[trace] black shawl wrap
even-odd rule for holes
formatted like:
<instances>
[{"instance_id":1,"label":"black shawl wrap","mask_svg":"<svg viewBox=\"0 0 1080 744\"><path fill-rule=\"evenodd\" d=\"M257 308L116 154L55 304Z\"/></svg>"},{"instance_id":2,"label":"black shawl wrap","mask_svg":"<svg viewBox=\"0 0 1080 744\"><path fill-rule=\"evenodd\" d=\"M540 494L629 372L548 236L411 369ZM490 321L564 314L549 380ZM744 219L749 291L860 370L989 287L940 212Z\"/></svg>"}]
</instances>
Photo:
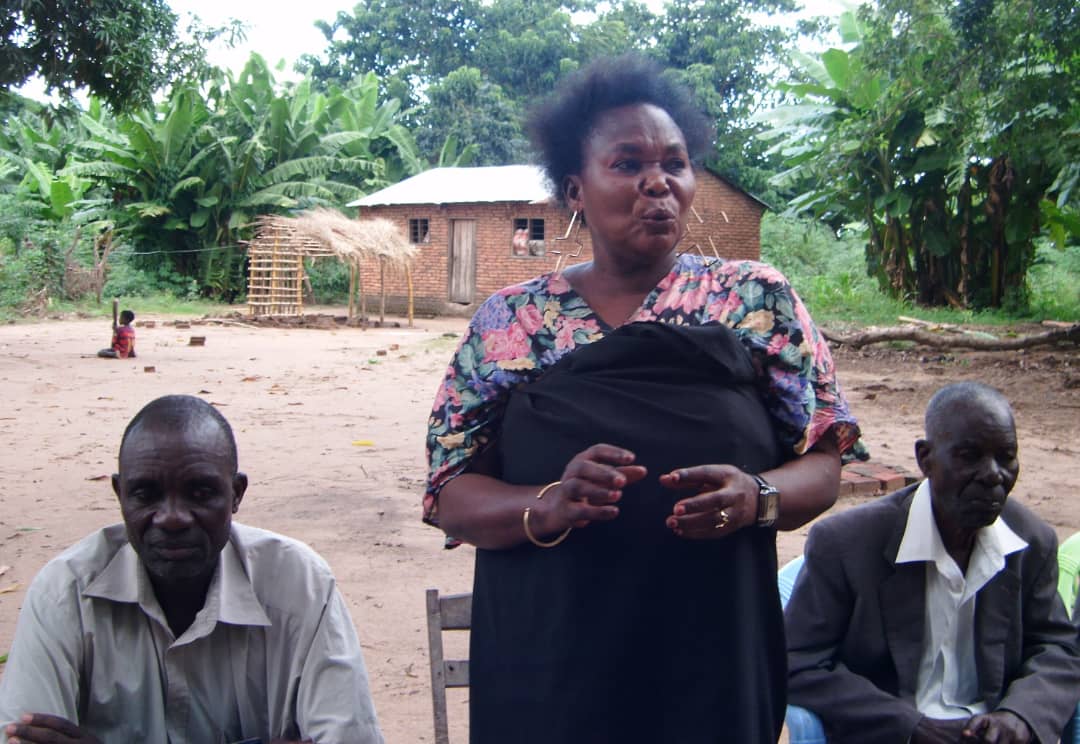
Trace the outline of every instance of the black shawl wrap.
<instances>
[{"instance_id":1,"label":"black shawl wrap","mask_svg":"<svg viewBox=\"0 0 1080 744\"><path fill-rule=\"evenodd\" d=\"M470 731L473 744L775 743L780 733L785 705L786 664L782 614L776 587L775 530L749 526L722 540L692 541L675 537L664 523L675 501L688 495L661 488L657 476L677 467L727 462L753 474L779 465L784 459L759 393L752 358L730 329L722 325L689 327L636 322L566 356L531 384L514 392L507 403L498 444L502 479L514 484L543 484L559 479L568 460L600 441L629 448L649 471L644 481L625 488L618 519L574 530L563 544L548 550L528 544L505 551L477 550L471 643Z\"/></svg>"}]
</instances>

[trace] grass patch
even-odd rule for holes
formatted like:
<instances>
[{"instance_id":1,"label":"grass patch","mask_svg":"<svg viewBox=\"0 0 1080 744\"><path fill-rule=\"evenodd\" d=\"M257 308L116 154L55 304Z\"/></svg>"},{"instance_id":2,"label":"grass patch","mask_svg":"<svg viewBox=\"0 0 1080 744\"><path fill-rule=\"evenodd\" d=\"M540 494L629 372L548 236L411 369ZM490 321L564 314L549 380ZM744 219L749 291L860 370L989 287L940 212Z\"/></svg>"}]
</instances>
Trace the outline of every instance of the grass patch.
<instances>
[{"instance_id":1,"label":"grass patch","mask_svg":"<svg viewBox=\"0 0 1080 744\"><path fill-rule=\"evenodd\" d=\"M120 309L131 309L136 315L136 321L147 315L198 316L221 314L247 307L243 305L233 305L205 300L192 300L180 299L166 292L162 292L143 297L120 297ZM111 318L111 298L105 298L100 305L92 298L83 298L77 301L52 300L42 313L35 313L25 316L17 307L0 307L0 321L7 322L12 321L33 322L49 316L77 314L82 316Z\"/></svg>"},{"instance_id":2,"label":"grass patch","mask_svg":"<svg viewBox=\"0 0 1080 744\"><path fill-rule=\"evenodd\" d=\"M235 305L199 299L192 300L178 298L165 292L139 297L120 297L120 309L132 309L137 319L143 314L197 316L230 312L238 308L246 309L246 305ZM107 298L99 305L92 299L82 300L75 304L75 310L94 315L111 316L111 298Z\"/></svg>"},{"instance_id":3,"label":"grass patch","mask_svg":"<svg viewBox=\"0 0 1080 744\"><path fill-rule=\"evenodd\" d=\"M879 289L876 280L866 275L863 240L857 237L835 238L825 225L807 220L792 219L766 213L762 223L761 242L763 259L783 272L806 303L816 321L823 325L896 325L899 314L938 323L1000 325L1047 320L1080 321L1080 246L1071 246L1063 250L1048 245L1038 248L1035 264L1029 273L1030 302L1025 311L987 310L980 312L947 308L928 308L890 297Z\"/></svg>"}]
</instances>

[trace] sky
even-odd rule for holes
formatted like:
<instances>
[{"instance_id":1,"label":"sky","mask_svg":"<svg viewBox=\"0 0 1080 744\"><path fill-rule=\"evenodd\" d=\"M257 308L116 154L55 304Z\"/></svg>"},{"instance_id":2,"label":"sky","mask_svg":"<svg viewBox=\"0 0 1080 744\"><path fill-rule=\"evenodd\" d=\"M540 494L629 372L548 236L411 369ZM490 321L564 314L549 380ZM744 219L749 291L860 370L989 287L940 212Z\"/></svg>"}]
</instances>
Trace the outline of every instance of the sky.
<instances>
[{"instance_id":1,"label":"sky","mask_svg":"<svg viewBox=\"0 0 1080 744\"><path fill-rule=\"evenodd\" d=\"M247 39L235 49L214 48L208 57L211 63L236 71L243 66L251 51L259 52L272 66L282 59L286 60L286 69L290 77L293 64L302 54L320 54L326 46L326 39L313 25L316 20L332 21L340 10L350 11L355 4L352 0L303 0L293 3L268 3L263 0L168 0L170 6L181 18L181 29L187 13L197 15L207 26L222 25L232 17L246 23Z\"/></svg>"}]
</instances>

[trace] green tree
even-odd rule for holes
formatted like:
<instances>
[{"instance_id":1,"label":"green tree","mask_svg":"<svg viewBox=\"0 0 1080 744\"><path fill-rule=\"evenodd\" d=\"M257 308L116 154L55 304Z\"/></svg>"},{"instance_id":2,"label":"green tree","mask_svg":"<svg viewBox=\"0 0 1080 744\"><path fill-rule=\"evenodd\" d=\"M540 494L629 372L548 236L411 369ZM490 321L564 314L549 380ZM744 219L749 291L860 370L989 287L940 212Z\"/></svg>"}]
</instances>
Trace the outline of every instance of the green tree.
<instances>
[{"instance_id":1,"label":"green tree","mask_svg":"<svg viewBox=\"0 0 1080 744\"><path fill-rule=\"evenodd\" d=\"M417 145L424 153L437 153L450 138L466 147L472 146L476 163L480 165L496 165L521 162L527 157L527 145L518 123L521 115L515 103L505 96L501 87L487 80L480 70L470 67L461 67L427 88L428 103L416 135Z\"/></svg>"},{"instance_id":2,"label":"green tree","mask_svg":"<svg viewBox=\"0 0 1080 744\"><path fill-rule=\"evenodd\" d=\"M785 58L792 37L790 32L778 26L752 21L751 14L761 17L794 10L793 0L674 0L665 6L665 13L657 18L656 43L651 52L662 62L677 71L677 76L692 89L716 124L717 132L716 148L709 159L709 165L729 179L763 198L774 200L776 196L768 180L777 171L777 162L767 154L767 147L756 136L764 129L752 116L771 101L768 93L778 61Z\"/></svg>"},{"instance_id":3,"label":"green tree","mask_svg":"<svg viewBox=\"0 0 1080 744\"><path fill-rule=\"evenodd\" d=\"M52 109L34 101L12 94L0 94L0 239L0 244L7 243L24 271L16 270L7 277L12 283L0 301L0 305L20 304L29 295L45 287L52 295L61 288L65 251L74 252L81 244L81 232L72 219L81 201L93 186L93 182L65 171L80 136L85 134L78 125L76 112L66 109ZM40 261L45 261L50 268L47 276L42 275L40 283L33 281Z\"/></svg>"},{"instance_id":4,"label":"green tree","mask_svg":"<svg viewBox=\"0 0 1080 744\"><path fill-rule=\"evenodd\" d=\"M341 12L332 23L317 23L329 42L323 58L310 56L301 61L301 69L309 70L313 78L323 83L341 85L356 75L372 71L380 77L385 95L397 97L406 104L405 120L419 131L418 141L428 162L436 162L449 135L466 145L478 144L480 162L487 164L514 162L523 156L520 117L524 104L550 89L562 71L576 66L577 37L570 13L587 6L555 0L497 0L493 3L428 0L409 4L398 0L381 0L356 6L351 13ZM464 99L453 103L458 122L437 108L448 100L448 94L462 94ZM464 69L483 70L480 80ZM495 126L485 134L479 126ZM497 123L497 116L506 116L505 122Z\"/></svg>"},{"instance_id":5,"label":"green tree","mask_svg":"<svg viewBox=\"0 0 1080 744\"><path fill-rule=\"evenodd\" d=\"M346 85L357 75L372 72L380 78L384 94L399 98L408 106L417 102L416 92L431 81L465 65L475 46L480 5L476 0L422 0L406 3L395 0L374 0L356 4L351 12L340 11L332 22L319 21L315 24L328 40L324 58L308 55L301 60L300 67L318 81L325 84Z\"/></svg>"},{"instance_id":6,"label":"green tree","mask_svg":"<svg viewBox=\"0 0 1080 744\"><path fill-rule=\"evenodd\" d=\"M55 2L38 2L34 0L14 0L0 19L0 87L19 86L34 75L40 75L48 89L67 93L84 86L116 107L149 100L149 95L166 81L163 59L166 52L176 41L175 28L177 19L164 0L98 0L93 3L70 0Z\"/></svg>"},{"instance_id":7,"label":"green tree","mask_svg":"<svg viewBox=\"0 0 1080 744\"><path fill-rule=\"evenodd\" d=\"M777 57L789 34L777 27L755 23L750 18L793 9L793 0L673 0L659 16L635 0L600 4L587 0L498 0L474 2L378 0L339 14L333 23L319 24L329 41L324 58L308 57L304 63L316 80L339 83L367 70L378 72L387 88L416 108L409 119L427 133L447 131L429 88L459 86L462 80L447 81L447 77L464 66L475 68L517 109L511 132L500 126L497 135L515 141L514 145L501 148L507 156L521 157L515 143L522 139L519 114L552 90L561 77L594 58L637 49L674 68L696 92L718 124L719 140L710 164L732 179L769 196L765 170L772 166L761 143L754 138L760 126L749 119L768 94L768 60ZM425 155L432 161L442 138L424 133L420 138ZM480 121L502 108L493 100L468 113ZM490 150L479 158L486 163L496 156ZM490 92L480 100L497 98Z\"/></svg>"},{"instance_id":8,"label":"green tree","mask_svg":"<svg viewBox=\"0 0 1080 744\"><path fill-rule=\"evenodd\" d=\"M178 19L165 0L61 0L43 3L39 0L10 0L0 20L0 93L39 75L49 92L56 91L66 98L84 88L116 110L135 108L149 103L153 93L177 81L200 81L211 73L204 50L212 42L222 38L230 47L244 38L243 25L235 19L219 27L208 27L196 18L189 18L185 38L176 33Z\"/></svg>"},{"instance_id":9,"label":"green tree","mask_svg":"<svg viewBox=\"0 0 1080 744\"><path fill-rule=\"evenodd\" d=\"M1070 155L1068 134L1077 124L1077 23L1062 4L1047 0L952 2L948 0L884 1L875 9L843 17L841 29L852 50L829 49L818 59L800 59L801 80L783 86L797 101L773 113L775 151L786 156L790 168L777 180L782 186L803 191L792 203L793 209L811 212L835 225L857 221L867 225L867 270L896 296L911 297L924 304L980 307L1025 304L1026 275L1035 255L1034 242L1047 219L1047 195L1066 192Z\"/></svg>"}]
</instances>

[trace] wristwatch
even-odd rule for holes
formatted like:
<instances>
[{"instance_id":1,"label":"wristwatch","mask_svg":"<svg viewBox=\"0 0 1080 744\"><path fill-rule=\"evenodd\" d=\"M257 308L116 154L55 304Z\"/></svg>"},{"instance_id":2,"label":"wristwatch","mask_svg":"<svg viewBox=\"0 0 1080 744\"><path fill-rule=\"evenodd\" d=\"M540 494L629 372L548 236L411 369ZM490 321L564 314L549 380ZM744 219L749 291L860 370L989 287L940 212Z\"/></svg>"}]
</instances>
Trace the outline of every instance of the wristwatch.
<instances>
[{"instance_id":1,"label":"wristwatch","mask_svg":"<svg viewBox=\"0 0 1080 744\"><path fill-rule=\"evenodd\" d=\"M757 525L763 527L771 527L775 525L779 515L780 491L758 475L752 475L758 486L758 498Z\"/></svg>"}]
</instances>

